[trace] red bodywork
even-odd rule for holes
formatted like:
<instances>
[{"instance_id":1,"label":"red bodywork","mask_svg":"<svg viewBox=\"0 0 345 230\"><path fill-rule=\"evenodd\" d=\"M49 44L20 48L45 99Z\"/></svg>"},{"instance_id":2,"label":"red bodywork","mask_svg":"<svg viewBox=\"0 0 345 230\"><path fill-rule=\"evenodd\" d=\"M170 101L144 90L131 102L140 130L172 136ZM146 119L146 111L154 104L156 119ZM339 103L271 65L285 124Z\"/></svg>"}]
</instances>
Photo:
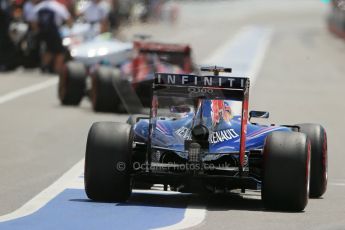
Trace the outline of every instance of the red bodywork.
<instances>
[{"instance_id":1,"label":"red bodywork","mask_svg":"<svg viewBox=\"0 0 345 230\"><path fill-rule=\"evenodd\" d=\"M153 42L136 41L134 44L134 48L135 56L129 64L130 66L125 67L125 71L131 75L133 77L132 82L135 88L135 83L138 83L147 79L147 77L150 73L161 72L167 72L167 71L180 74L187 73L191 73L193 70L193 64L191 54L191 50L190 46L186 45L168 44Z\"/></svg>"},{"instance_id":2,"label":"red bodywork","mask_svg":"<svg viewBox=\"0 0 345 230\"><path fill-rule=\"evenodd\" d=\"M242 170L244 166L245 156L246 142L247 130L248 118L249 100L249 92L247 89L244 93L244 97L242 105L242 110L241 129L240 150L240 164L241 170Z\"/></svg>"}]
</instances>

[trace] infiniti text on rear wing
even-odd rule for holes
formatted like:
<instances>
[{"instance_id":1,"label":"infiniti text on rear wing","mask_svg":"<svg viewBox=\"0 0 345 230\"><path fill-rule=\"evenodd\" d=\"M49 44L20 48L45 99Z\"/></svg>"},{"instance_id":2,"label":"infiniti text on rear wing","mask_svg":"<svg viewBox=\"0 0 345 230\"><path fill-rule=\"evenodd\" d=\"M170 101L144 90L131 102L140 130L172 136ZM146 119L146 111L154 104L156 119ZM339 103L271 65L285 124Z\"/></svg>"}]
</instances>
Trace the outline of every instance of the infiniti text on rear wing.
<instances>
[{"instance_id":1,"label":"infiniti text on rear wing","mask_svg":"<svg viewBox=\"0 0 345 230\"><path fill-rule=\"evenodd\" d=\"M176 74L156 73L154 83L154 90L158 95L173 96L178 96L183 97L187 96L196 97L202 97L212 99L233 99L242 100L245 94L249 89L249 78L238 77L218 76L200 76L196 75Z\"/></svg>"}]
</instances>

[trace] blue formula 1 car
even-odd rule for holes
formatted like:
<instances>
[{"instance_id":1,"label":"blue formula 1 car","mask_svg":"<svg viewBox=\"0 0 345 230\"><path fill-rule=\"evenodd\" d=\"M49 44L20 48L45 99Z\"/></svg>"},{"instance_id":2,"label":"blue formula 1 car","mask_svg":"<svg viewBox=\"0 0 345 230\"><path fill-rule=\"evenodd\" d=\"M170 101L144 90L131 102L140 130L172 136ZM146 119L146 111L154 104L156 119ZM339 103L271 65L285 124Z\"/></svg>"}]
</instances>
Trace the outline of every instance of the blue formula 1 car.
<instances>
[{"instance_id":1,"label":"blue formula 1 car","mask_svg":"<svg viewBox=\"0 0 345 230\"><path fill-rule=\"evenodd\" d=\"M268 118L268 112L254 111L248 112L249 78L240 78L219 76L219 72L231 72L232 69L213 67L211 68L202 68L202 71L212 71L214 75L209 76L157 73L154 78L150 117L135 115L130 117L127 123L103 122L93 124L88 135L85 164L85 188L88 198L97 201L126 201L130 196L133 187L136 183L157 184L164 184L164 188L182 192L201 193L236 190L240 189L243 194L247 189L261 191L265 207L275 209L300 211L305 208L309 197L319 197L324 194L327 184L327 133L321 125L313 124L303 124L290 126L262 125L250 122L250 118Z\"/></svg>"}]
</instances>

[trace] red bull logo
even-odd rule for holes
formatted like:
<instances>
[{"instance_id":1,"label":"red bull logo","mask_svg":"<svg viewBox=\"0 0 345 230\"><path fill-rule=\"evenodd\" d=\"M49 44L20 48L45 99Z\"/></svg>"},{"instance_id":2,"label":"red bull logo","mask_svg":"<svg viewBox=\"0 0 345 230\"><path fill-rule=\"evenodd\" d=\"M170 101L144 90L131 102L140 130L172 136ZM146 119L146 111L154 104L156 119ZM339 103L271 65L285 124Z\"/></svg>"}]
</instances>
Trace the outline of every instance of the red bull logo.
<instances>
[{"instance_id":1,"label":"red bull logo","mask_svg":"<svg viewBox=\"0 0 345 230\"><path fill-rule=\"evenodd\" d=\"M212 124L214 127L221 122L222 118L224 122L231 122L229 121L233 118L231 108L228 102L223 100L212 100L211 103L211 112Z\"/></svg>"}]
</instances>

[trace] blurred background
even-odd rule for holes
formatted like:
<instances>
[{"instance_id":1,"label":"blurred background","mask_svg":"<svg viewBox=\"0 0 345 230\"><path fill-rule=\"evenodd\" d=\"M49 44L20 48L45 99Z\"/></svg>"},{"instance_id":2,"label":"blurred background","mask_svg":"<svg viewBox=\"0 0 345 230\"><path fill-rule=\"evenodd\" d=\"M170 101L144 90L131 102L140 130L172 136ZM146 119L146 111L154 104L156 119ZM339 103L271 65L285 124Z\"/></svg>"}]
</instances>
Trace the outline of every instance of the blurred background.
<instances>
[{"instance_id":1,"label":"blurred background","mask_svg":"<svg viewBox=\"0 0 345 230\"><path fill-rule=\"evenodd\" d=\"M345 0L183 0L177 1L141 0L0 0L0 186L0 215L13 211L54 181L84 156L87 132L93 122L107 120L125 122L130 114L137 113L141 107L147 107L150 81L155 71L166 71L178 73L198 72L201 65L219 65L233 68L232 76L249 76L251 80L250 109L271 111L270 123L293 124L308 122L322 124L328 132L330 185L322 206L327 212L318 211L320 206L315 200L310 201L309 209L313 211L308 218L308 222L294 222L297 229L319 226L331 222L345 226L341 216L345 206L344 192L345 174L342 164L344 160L343 145L345 125L342 121L345 108L342 96L345 84ZM276 224L275 215L265 214L257 216L248 212L248 230L258 221L270 218ZM223 223L225 219L219 214L209 214L204 228L218 228L217 223ZM301 221L300 216L279 216L280 226L291 226L291 217ZM239 219L232 218L232 226L240 226Z\"/></svg>"}]
</instances>

